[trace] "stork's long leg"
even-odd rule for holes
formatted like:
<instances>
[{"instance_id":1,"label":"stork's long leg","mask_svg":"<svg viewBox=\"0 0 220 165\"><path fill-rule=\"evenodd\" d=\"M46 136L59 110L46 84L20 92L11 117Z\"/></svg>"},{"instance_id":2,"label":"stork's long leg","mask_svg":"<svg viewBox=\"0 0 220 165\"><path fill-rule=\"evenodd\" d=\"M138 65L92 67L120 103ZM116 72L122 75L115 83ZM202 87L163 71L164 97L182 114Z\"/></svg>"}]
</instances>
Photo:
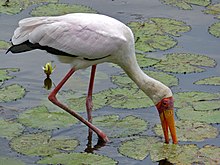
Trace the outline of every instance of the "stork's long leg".
<instances>
[{"instance_id":1,"label":"stork's long leg","mask_svg":"<svg viewBox=\"0 0 220 165\"><path fill-rule=\"evenodd\" d=\"M61 81L49 95L48 98L52 103L58 106L70 114L75 117L86 125L96 133L100 139L101 140L105 142L108 142L109 141L107 136L99 129L86 120L77 113L74 111L70 109L66 106L57 100L56 95L58 92L69 78L75 71L75 70L76 69L72 68Z\"/></svg>"},{"instance_id":2,"label":"stork's long leg","mask_svg":"<svg viewBox=\"0 0 220 165\"><path fill-rule=\"evenodd\" d=\"M93 109L92 97L94 82L95 75L96 69L96 65L93 65L91 71L90 80L89 85L88 92L86 100L86 107L87 111L88 121L92 123L92 107Z\"/></svg>"}]
</instances>

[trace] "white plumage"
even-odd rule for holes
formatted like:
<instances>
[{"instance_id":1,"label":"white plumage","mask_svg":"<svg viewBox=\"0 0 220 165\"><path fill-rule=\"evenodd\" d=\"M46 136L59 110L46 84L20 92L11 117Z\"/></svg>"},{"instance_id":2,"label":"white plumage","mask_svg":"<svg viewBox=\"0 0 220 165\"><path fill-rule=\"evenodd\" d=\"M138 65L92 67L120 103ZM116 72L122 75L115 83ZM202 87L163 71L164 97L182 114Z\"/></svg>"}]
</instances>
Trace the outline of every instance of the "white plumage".
<instances>
[{"instance_id":1,"label":"white plumage","mask_svg":"<svg viewBox=\"0 0 220 165\"><path fill-rule=\"evenodd\" d=\"M116 20L110 17L105 16L96 14L82 14L79 13L75 14L68 14L63 16L55 17L36 17L24 19L19 22L19 26L16 30L12 39L12 43L16 45L28 40L32 43L38 43L43 46L48 46L56 49L61 50L67 53L90 59L97 58L102 58L115 52L125 43L127 42L127 38L125 38L125 33L129 32L128 27ZM113 29L108 27L114 27Z\"/></svg>"}]
</instances>

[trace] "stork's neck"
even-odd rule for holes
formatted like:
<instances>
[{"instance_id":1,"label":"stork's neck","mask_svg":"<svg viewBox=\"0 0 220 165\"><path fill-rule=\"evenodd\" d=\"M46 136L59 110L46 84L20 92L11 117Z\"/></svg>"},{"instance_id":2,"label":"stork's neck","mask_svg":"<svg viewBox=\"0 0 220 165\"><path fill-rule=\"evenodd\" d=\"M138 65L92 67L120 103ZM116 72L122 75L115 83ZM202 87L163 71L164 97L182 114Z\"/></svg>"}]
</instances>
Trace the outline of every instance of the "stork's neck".
<instances>
[{"instance_id":1,"label":"stork's neck","mask_svg":"<svg viewBox=\"0 0 220 165\"><path fill-rule=\"evenodd\" d=\"M122 67L127 74L137 85L147 96L151 98L155 105L164 98L173 96L171 90L167 86L160 82L150 77L143 72L137 63L136 58L130 62L131 65Z\"/></svg>"}]
</instances>

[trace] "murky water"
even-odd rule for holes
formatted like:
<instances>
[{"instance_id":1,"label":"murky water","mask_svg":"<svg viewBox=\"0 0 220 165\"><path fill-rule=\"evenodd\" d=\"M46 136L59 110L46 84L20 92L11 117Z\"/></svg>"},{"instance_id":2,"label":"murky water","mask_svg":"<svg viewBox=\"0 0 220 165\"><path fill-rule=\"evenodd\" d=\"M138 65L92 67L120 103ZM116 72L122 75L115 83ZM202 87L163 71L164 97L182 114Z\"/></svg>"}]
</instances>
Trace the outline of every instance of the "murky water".
<instances>
[{"instance_id":1,"label":"murky water","mask_svg":"<svg viewBox=\"0 0 220 165\"><path fill-rule=\"evenodd\" d=\"M207 32L208 28L212 23L217 22L212 15L206 15L201 12L204 8L197 6L193 6L194 10L188 11L180 10L177 8L161 4L158 0L107 0L75 0L74 4L82 4L96 9L99 13L108 15L118 19L125 23L137 20L145 20L150 17L166 17L184 21L193 28L192 30L177 38L178 42L178 46L166 51L159 51L147 54L153 57L161 57L166 53L182 52L204 54L215 59L218 65L214 68L208 68L205 72L193 74L176 74L179 79L179 85L171 89L175 92L192 91L220 92L220 88L212 86L196 85L192 83L200 79L213 76L220 76L220 39L212 36ZM13 79L8 81L9 84L18 83L25 87L27 91L25 98L9 103L5 103L0 106L8 108L7 112L5 111L0 114L7 118L14 118L20 112L28 108L33 107L40 104L41 100L46 98L50 91L43 88L43 83L45 76L41 68L46 62L51 61L56 65L56 69L51 78L56 85L69 69L68 65L59 63L55 56L37 50L30 52L24 53L17 55L13 55L10 53L5 56L4 51L0 51L0 68L20 68L20 72L10 74L17 76ZM150 122L149 128L153 128L154 124L159 122L158 115L154 108L133 110L132 111L124 110L118 110L107 107L92 113L96 116L108 114L119 114L121 118L129 114L137 116ZM151 161L149 157L142 161L134 160L123 156L118 153L117 149L121 142L120 139L112 139L112 141L105 146L92 152L106 155L116 160L121 164L158 164ZM20 13L12 16L0 14L0 39L8 41L12 35L14 30L17 26L18 20L29 16L30 11L35 5ZM53 136L61 135L59 134L72 136L80 140L80 144L75 151L83 152L86 148L87 141L87 129L83 124L79 124L73 128L63 129L54 131ZM86 93L89 74L89 70L84 71L78 71L66 84L63 89L70 89L78 91L79 95ZM19 154L11 150L6 139L0 138L0 156L18 157L28 164L35 164L34 162L40 158L37 157L30 157ZM98 81L95 85L95 92L115 86L110 81L108 76ZM110 75L120 72L118 68L113 68L107 64L102 64L98 66L98 71L104 72ZM209 144L219 146L220 136L215 139L208 139L202 142L192 142L200 147ZM94 134L92 143L95 145L98 139ZM62 0L59 2L70 3L74 3L70 0ZM146 134L153 134L149 129ZM86 112L82 115L86 118ZM185 145L191 142L184 142ZM17 109L15 111L9 109ZM219 126L215 125L219 130Z\"/></svg>"}]
</instances>

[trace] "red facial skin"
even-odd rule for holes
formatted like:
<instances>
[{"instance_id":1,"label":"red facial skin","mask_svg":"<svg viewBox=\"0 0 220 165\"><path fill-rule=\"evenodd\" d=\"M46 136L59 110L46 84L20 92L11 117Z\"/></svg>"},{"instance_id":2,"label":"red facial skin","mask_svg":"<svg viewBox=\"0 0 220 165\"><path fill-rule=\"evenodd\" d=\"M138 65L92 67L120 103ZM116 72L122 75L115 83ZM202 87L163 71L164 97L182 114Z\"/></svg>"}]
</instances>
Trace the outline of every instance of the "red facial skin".
<instances>
[{"instance_id":1,"label":"red facial skin","mask_svg":"<svg viewBox=\"0 0 220 165\"><path fill-rule=\"evenodd\" d=\"M174 115L174 101L173 97L169 97L161 100L156 106L158 110L160 117L162 127L165 139L165 143L169 143L169 135L168 130L170 130L171 135L173 142L173 144L177 144L178 142L176 134L175 124Z\"/></svg>"}]
</instances>

